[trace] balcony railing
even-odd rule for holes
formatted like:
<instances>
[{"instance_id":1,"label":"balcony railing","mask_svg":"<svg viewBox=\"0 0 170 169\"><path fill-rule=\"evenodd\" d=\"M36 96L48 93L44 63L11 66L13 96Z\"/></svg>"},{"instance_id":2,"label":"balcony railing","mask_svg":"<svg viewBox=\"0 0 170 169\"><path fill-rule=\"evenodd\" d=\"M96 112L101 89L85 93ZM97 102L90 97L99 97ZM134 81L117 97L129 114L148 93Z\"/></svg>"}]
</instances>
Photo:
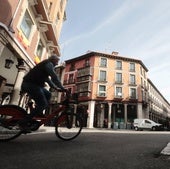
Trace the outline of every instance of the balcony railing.
<instances>
[{"instance_id":1,"label":"balcony railing","mask_svg":"<svg viewBox=\"0 0 170 169\"><path fill-rule=\"evenodd\" d=\"M129 99L131 99L136 100L137 98L137 96L132 96L134 95L130 96L129 95Z\"/></svg>"},{"instance_id":2,"label":"balcony railing","mask_svg":"<svg viewBox=\"0 0 170 169\"><path fill-rule=\"evenodd\" d=\"M122 99L123 98L123 94L121 93L122 94L118 94L120 93L116 94L115 93L114 98L118 99Z\"/></svg>"},{"instance_id":3,"label":"balcony railing","mask_svg":"<svg viewBox=\"0 0 170 169\"><path fill-rule=\"evenodd\" d=\"M75 83L75 79L71 79L67 80L64 80L64 84L74 84Z\"/></svg>"}]
</instances>

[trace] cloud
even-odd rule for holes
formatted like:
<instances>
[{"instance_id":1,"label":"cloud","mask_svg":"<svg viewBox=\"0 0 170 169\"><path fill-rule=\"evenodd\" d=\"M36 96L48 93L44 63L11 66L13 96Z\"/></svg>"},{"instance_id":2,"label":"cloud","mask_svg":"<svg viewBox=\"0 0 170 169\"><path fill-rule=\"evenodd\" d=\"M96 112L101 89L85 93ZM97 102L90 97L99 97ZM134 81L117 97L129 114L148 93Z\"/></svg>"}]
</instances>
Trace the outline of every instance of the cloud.
<instances>
[{"instance_id":1,"label":"cloud","mask_svg":"<svg viewBox=\"0 0 170 169\"><path fill-rule=\"evenodd\" d=\"M116 22L120 22L120 19L123 19L132 9L138 7L136 6L140 6L139 0L138 2L133 1L133 2L130 0L126 1L120 6L120 8L114 10L114 11L111 16L106 16L106 18L100 22L97 26L95 24L94 26L91 30L91 31L80 34L69 39L60 45L62 46L60 47L65 46L66 46L75 42L81 39L82 39L93 36L95 34L104 28L110 26L108 25L115 23L116 25ZM128 4L131 3L131 5Z\"/></svg>"}]
</instances>

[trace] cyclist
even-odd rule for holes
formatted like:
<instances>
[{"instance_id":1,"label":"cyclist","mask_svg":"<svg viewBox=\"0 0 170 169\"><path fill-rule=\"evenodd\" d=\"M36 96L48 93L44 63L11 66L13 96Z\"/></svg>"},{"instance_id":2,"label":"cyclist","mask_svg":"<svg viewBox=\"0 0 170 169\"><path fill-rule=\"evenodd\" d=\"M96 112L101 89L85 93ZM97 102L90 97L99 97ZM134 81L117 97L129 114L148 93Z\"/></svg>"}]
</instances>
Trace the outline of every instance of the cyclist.
<instances>
[{"instance_id":1,"label":"cyclist","mask_svg":"<svg viewBox=\"0 0 170 169\"><path fill-rule=\"evenodd\" d=\"M47 108L51 97L51 93L45 88L45 82L47 82L51 88L59 88L64 91L66 91L66 90L61 83L57 75L54 70L54 68L58 63L59 59L57 55L52 55L47 59L43 61L38 64L32 69L24 76L23 81L21 87L21 91L26 92L28 93L31 98L35 101L35 107L31 112L25 119L21 121L21 126L24 127L25 127L26 124L31 121L34 116L39 116L42 114L43 110Z\"/></svg>"}]
</instances>

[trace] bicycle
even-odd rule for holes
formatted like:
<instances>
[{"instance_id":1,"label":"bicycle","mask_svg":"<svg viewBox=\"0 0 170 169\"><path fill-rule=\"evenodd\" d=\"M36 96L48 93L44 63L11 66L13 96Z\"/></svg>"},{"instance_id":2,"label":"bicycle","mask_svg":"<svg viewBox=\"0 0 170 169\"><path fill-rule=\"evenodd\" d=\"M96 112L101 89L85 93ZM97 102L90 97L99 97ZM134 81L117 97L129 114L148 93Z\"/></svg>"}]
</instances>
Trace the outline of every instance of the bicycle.
<instances>
[{"instance_id":1,"label":"bicycle","mask_svg":"<svg viewBox=\"0 0 170 169\"><path fill-rule=\"evenodd\" d=\"M58 107L49 114L44 117L34 117L30 124L30 128L32 132L38 130L40 126L44 125L48 125L49 123L53 122L55 129L55 133L57 137L61 139L66 141L75 139L81 132L81 131L83 127L83 120L78 114L74 112L73 108L74 104L78 104L78 98L77 94L72 94L68 92L64 92L65 98L62 102L58 104ZM22 134L29 134L24 131L20 125L20 121L25 118L27 114L28 114L26 110L16 105L1 105L0 108L0 142L3 142L12 140L18 137ZM60 90L57 91L61 92Z\"/></svg>"}]
</instances>

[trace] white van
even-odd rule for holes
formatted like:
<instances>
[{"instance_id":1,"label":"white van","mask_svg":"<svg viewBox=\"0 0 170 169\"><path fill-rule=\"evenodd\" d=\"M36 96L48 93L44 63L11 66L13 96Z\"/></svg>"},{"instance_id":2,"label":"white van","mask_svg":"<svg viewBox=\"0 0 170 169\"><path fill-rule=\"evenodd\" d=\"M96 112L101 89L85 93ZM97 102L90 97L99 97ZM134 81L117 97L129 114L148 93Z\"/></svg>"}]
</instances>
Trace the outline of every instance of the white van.
<instances>
[{"instance_id":1,"label":"white van","mask_svg":"<svg viewBox=\"0 0 170 169\"><path fill-rule=\"evenodd\" d=\"M134 124L133 122L134 128L136 131L139 130L143 130L144 129L149 130L153 130L153 131L157 130L161 130L162 126L162 124L157 123L149 119L134 119Z\"/></svg>"}]
</instances>

